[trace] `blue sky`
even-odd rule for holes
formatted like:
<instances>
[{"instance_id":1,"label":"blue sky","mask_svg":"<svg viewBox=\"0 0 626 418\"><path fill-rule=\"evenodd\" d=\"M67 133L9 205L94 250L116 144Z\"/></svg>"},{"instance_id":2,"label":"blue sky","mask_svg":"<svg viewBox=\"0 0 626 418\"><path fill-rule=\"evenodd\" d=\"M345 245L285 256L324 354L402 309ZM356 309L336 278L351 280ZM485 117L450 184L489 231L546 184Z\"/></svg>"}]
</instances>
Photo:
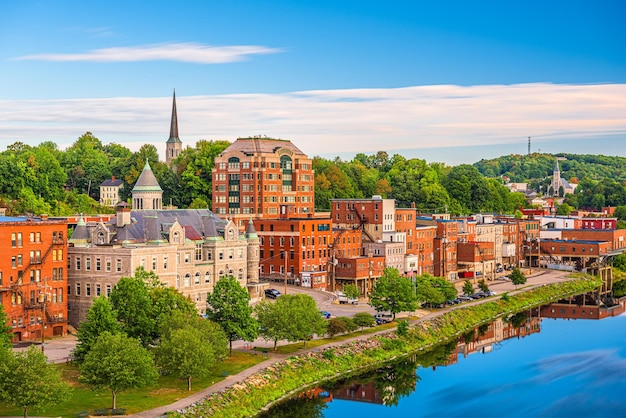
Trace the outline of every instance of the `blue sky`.
<instances>
[{"instance_id":1,"label":"blue sky","mask_svg":"<svg viewBox=\"0 0 626 418\"><path fill-rule=\"evenodd\" d=\"M148 2L20 1L0 0L0 142L7 145L19 140L34 145L50 139L64 149L89 130L105 143L117 142L134 150L149 142L163 152L169 129L172 90L176 88L181 140L190 146L200 139L234 139L255 134L291 140L307 154L348 159L358 152L373 153L379 150L451 164L466 163L512 153L525 153L530 135L533 151L626 155L626 2L620 1L406 1L152 1Z\"/></svg>"}]
</instances>

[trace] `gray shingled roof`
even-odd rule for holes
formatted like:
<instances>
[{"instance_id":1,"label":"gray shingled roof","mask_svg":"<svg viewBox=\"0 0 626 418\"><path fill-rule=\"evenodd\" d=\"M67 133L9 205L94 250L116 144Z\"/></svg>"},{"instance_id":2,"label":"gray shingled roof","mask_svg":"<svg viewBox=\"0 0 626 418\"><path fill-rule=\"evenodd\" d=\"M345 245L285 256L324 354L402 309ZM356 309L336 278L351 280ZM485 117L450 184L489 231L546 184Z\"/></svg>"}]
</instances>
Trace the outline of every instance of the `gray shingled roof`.
<instances>
[{"instance_id":1,"label":"gray shingled roof","mask_svg":"<svg viewBox=\"0 0 626 418\"><path fill-rule=\"evenodd\" d=\"M132 191L134 192L139 191L162 191L162 190L147 160L146 163Z\"/></svg>"},{"instance_id":2,"label":"gray shingled roof","mask_svg":"<svg viewBox=\"0 0 626 418\"><path fill-rule=\"evenodd\" d=\"M131 211L131 224L120 227L116 226L116 216L111 220L107 227L116 232L113 243L157 243L166 240L169 236L169 230L176 220L185 230L190 239L218 239L223 238L223 232L227 221L215 216L209 209L181 209L177 210L151 210Z\"/></svg>"}]
</instances>

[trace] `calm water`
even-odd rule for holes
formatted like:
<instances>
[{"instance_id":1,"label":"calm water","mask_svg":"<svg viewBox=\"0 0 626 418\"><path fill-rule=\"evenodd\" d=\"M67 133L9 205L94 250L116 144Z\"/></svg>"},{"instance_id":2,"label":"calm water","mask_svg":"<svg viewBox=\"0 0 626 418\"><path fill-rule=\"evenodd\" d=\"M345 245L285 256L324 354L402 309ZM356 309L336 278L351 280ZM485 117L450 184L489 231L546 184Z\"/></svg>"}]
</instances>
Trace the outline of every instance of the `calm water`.
<instances>
[{"instance_id":1,"label":"calm water","mask_svg":"<svg viewBox=\"0 0 626 418\"><path fill-rule=\"evenodd\" d=\"M597 320L589 319L570 320L545 318L553 310L559 313L563 307L548 311L521 313L513 320L497 322L465 336L459 340L439 349L424 358L414 357L343 382L308 392L308 398L293 399L269 411L266 417L443 417L465 417L469 416L492 417L626 417L626 314ZM572 310L568 307L565 311L568 315Z\"/></svg>"}]
</instances>

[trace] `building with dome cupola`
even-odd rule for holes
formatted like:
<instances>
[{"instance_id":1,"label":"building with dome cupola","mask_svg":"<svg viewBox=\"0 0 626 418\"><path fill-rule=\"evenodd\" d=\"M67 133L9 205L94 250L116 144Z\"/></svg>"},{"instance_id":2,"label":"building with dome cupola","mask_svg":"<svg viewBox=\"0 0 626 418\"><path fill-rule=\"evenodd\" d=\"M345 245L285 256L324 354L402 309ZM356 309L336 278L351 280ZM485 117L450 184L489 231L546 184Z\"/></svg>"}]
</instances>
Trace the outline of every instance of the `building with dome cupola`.
<instances>
[{"instance_id":1,"label":"building with dome cupola","mask_svg":"<svg viewBox=\"0 0 626 418\"><path fill-rule=\"evenodd\" d=\"M89 223L79 221L69 241L68 258L68 314L70 323L77 327L84 319L95 297L109 294L121 277L132 277L138 268L154 272L163 283L178 290L195 302L201 315L206 312L206 294L212 292L216 281L227 275L234 276L243 287L247 287L253 299L262 296L264 285L259 283L259 239L252 223L243 234L232 221L220 218L208 209L162 209L161 200L162 191L147 162L133 190L133 208L123 202L117 205L116 214L112 219Z\"/></svg>"}]
</instances>

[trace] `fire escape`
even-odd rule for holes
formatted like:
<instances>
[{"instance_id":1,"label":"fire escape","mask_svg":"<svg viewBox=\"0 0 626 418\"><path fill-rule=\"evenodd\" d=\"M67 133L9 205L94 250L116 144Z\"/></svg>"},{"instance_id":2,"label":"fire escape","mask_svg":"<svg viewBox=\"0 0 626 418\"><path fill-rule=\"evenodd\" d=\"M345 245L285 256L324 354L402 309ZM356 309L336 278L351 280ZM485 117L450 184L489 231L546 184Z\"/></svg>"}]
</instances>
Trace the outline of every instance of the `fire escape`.
<instances>
[{"instance_id":1,"label":"fire escape","mask_svg":"<svg viewBox=\"0 0 626 418\"><path fill-rule=\"evenodd\" d=\"M375 242L375 240L367 230L365 226L368 222L368 221L367 217L363 214L360 213L353 203L351 206L351 212L355 213L358 219L359 223L357 224L353 224L353 229L361 229L362 231L367 237L371 242Z\"/></svg>"},{"instance_id":2,"label":"fire escape","mask_svg":"<svg viewBox=\"0 0 626 418\"><path fill-rule=\"evenodd\" d=\"M46 292L49 287L45 282L45 277L43 281L35 282L28 282L24 283L24 278L32 269L42 265L54 249L64 249L65 240L61 237L53 237L51 243L48 247L43 256L37 256L29 257L28 262L22 270L18 270L18 276L16 282L10 283L8 287L0 286L0 291L11 292L18 294L22 301L25 311L38 310L42 310L42 328L47 324L63 323L67 322L67 319L53 316L46 308L47 296ZM33 285L39 287L41 290L38 295L31 288L29 296L24 294L23 287Z\"/></svg>"}]
</instances>

